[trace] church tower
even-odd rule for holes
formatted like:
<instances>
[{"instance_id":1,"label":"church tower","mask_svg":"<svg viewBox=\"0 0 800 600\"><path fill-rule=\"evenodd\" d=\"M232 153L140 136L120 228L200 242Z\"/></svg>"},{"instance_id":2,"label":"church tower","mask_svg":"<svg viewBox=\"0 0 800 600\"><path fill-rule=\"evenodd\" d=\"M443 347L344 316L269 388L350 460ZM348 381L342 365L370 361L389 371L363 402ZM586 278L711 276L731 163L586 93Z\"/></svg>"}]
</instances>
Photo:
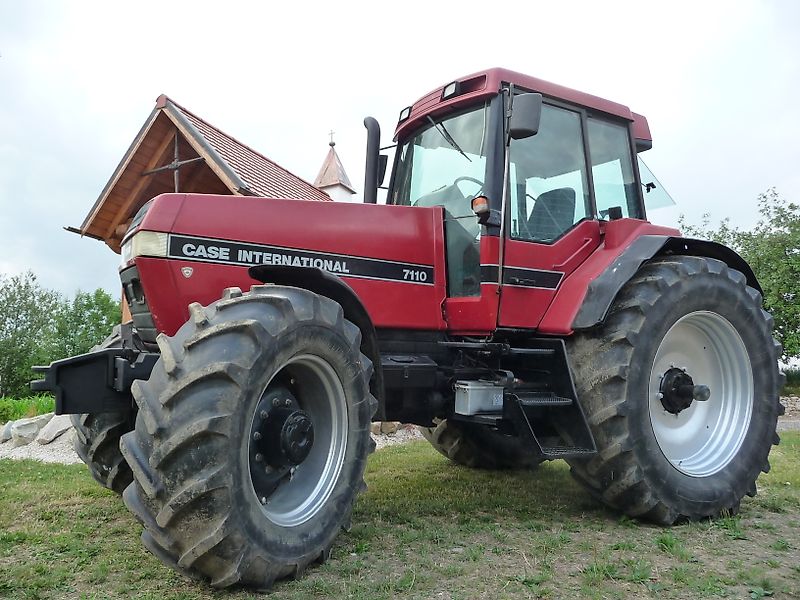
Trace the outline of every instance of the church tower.
<instances>
[{"instance_id":1,"label":"church tower","mask_svg":"<svg viewBox=\"0 0 800 600\"><path fill-rule=\"evenodd\" d=\"M347 202L356 202L355 192L338 155L335 149L335 143L332 138L332 132L331 134L330 149L320 170L314 182L314 186L327 193L334 201Z\"/></svg>"}]
</instances>

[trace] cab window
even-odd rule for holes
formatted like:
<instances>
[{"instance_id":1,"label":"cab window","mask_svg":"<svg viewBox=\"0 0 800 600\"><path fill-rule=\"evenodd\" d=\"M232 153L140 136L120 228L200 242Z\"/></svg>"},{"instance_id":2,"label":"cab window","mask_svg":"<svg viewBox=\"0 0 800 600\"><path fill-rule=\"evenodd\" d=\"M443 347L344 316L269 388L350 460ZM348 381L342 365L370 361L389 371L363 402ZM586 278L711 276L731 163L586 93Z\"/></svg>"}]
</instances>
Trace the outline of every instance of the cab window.
<instances>
[{"instance_id":1,"label":"cab window","mask_svg":"<svg viewBox=\"0 0 800 600\"><path fill-rule=\"evenodd\" d=\"M592 173L598 217L607 220L611 207L620 207L623 217L643 218L637 190L631 158L631 146L627 126L590 117L587 124L589 147L592 164Z\"/></svg>"},{"instance_id":2,"label":"cab window","mask_svg":"<svg viewBox=\"0 0 800 600\"><path fill-rule=\"evenodd\" d=\"M549 243L555 241L576 224L592 214L581 125L580 113L549 105L544 105L538 135L519 140L512 140L510 148L509 182L510 190L510 231L513 238L530 241Z\"/></svg>"}]
</instances>

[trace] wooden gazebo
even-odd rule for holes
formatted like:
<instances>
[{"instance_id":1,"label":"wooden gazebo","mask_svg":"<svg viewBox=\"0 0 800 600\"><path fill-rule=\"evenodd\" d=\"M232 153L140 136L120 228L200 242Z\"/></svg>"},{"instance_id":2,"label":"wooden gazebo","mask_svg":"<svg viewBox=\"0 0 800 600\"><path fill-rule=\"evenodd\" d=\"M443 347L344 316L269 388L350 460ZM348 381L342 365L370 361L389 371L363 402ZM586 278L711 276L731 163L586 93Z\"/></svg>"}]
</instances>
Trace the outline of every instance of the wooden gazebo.
<instances>
[{"instance_id":1,"label":"wooden gazebo","mask_svg":"<svg viewBox=\"0 0 800 600\"><path fill-rule=\"evenodd\" d=\"M165 192L203 193L256 196L271 198L330 201L328 194L286 170L269 159L206 122L162 94L152 111L81 226L68 230L103 241L115 252L120 253L120 243L132 218L140 207L152 197Z\"/></svg>"}]
</instances>

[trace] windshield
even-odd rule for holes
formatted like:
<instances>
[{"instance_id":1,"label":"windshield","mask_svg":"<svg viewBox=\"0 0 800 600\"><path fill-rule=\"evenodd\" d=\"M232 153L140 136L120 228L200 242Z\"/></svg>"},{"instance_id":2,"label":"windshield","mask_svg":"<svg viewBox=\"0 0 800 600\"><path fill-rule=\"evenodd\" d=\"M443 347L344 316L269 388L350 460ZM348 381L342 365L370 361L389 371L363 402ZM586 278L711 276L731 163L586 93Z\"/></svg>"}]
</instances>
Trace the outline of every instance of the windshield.
<instances>
[{"instance_id":1,"label":"windshield","mask_svg":"<svg viewBox=\"0 0 800 600\"><path fill-rule=\"evenodd\" d=\"M398 205L427 206L443 205L453 216L471 214L469 202L464 200L473 197L482 191L486 169L488 104L483 104L478 107L466 112L440 120L430 118L430 124L401 146L395 174L395 186L389 202Z\"/></svg>"},{"instance_id":2,"label":"windshield","mask_svg":"<svg viewBox=\"0 0 800 600\"><path fill-rule=\"evenodd\" d=\"M429 118L429 124L419 131L399 148L393 187L389 200L390 204L422 207L443 206L445 213L445 230L449 296L480 295L480 265L479 256L480 226L471 207L471 199L485 191L484 187L487 176L487 168L489 103L485 103L465 112L441 119Z\"/></svg>"}]
</instances>

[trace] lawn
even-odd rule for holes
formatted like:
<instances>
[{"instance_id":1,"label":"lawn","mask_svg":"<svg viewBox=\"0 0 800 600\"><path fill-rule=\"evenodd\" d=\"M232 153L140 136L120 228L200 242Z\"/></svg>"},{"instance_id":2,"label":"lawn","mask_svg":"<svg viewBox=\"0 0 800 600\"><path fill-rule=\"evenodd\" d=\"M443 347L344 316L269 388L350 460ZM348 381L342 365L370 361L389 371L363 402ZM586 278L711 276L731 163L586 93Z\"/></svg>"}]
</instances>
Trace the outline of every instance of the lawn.
<instances>
[{"instance_id":1,"label":"lawn","mask_svg":"<svg viewBox=\"0 0 800 600\"><path fill-rule=\"evenodd\" d=\"M664 529L636 522L598 506L573 482L563 461L548 463L534 473L496 473L475 471L450 464L423 442L387 448L371 456L367 476L369 490L357 501L352 530L339 536L330 562L309 571L303 580L278 583L273 597L282 598L542 598L800 598L800 433L784 434L782 444L772 451L773 470L759 479L759 496L745 499L740 516ZM117 496L95 484L82 465L67 467L30 462L0 461L0 598L151 598L161 600L197 598L259 598L241 590L221 594L179 576L145 551L139 542L140 528Z\"/></svg>"}]
</instances>

